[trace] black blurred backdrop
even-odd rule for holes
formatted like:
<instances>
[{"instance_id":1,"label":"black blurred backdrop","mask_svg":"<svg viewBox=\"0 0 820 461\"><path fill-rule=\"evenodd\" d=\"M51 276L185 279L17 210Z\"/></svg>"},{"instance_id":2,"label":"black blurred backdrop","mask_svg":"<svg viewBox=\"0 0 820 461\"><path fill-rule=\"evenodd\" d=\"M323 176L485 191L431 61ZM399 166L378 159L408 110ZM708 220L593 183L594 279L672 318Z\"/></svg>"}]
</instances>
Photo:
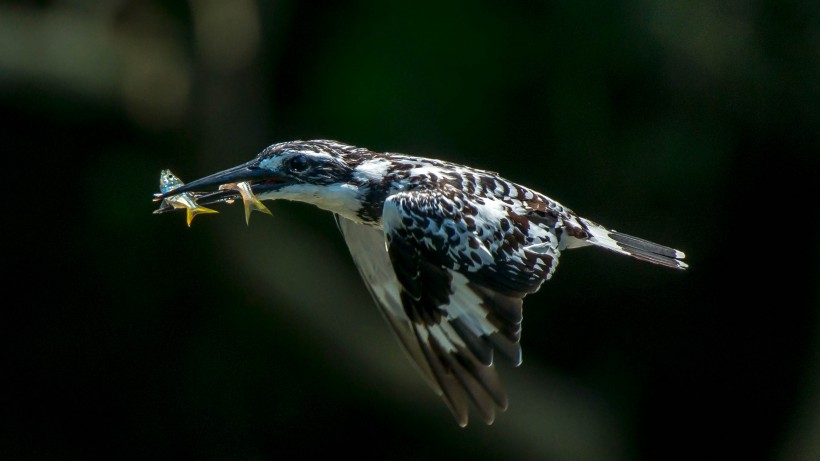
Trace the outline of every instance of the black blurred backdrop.
<instances>
[{"instance_id":1,"label":"black blurred backdrop","mask_svg":"<svg viewBox=\"0 0 820 461\"><path fill-rule=\"evenodd\" d=\"M2 459L143 459L150 458L275 459L293 455L366 459L554 459L558 460L709 459L820 460L820 337L818 257L820 78L820 3L807 1L573 2L190 1L76 0L0 2L0 136L4 178L4 257ZM189 230L182 214L152 216L159 171L167 167L187 181L248 160L269 143L325 137L380 150L438 157L495 171L537 189L606 226L686 250L691 269L683 274L592 249L566 252L555 277L525 302L522 368L500 367L512 403L490 428L477 421L461 430L403 355L365 291L330 214L303 204L269 202L274 218L256 214L246 227L240 206L220 207L221 214L197 218Z\"/></svg>"}]
</instances>

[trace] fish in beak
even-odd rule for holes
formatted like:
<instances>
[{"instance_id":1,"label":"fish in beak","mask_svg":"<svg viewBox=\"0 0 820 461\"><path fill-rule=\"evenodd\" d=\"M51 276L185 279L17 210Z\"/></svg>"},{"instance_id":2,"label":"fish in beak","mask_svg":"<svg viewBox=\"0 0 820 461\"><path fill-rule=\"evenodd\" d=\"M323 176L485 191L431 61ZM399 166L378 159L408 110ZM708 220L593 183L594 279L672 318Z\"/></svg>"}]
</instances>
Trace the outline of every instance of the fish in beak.
<instances>
[{"instance_id":1,"label":"fish in beak","mask_svg":"<svg viewBox=\"0 0 820 461\"><path fill-rule=\"evenodd\" d=\"M159 214L171 211L178 207L172 204L185 200L192 211L197 208L215 211L201 206L224 202L231 203L237 199L242 198L245 208L247 224L251 212L255 210L272 215L269 209L257 198L256 194L276 189L292 183L293 179L287 176L275 173L268 169L260 167L258 158L241 165L184 184L180 181L171 188L160 188L161 193L155 194L154 201L162 201L162 205L154 213ZM196 216L197 212L189 211Z\"/></svg>"},{"instance_id":2,"label":"fish in beak","mask_svg":"<svg viewBox=\"0 0 820 461\"><path fill-rule=\"evenodd\" d=\"M165 208L169 210L178 209L186 209L187 222L189 228L194 217L200 214L217 213L217 211L198 204L195 198L192 194L183 192L173 192L178 189L184 187L184 183L169 170L161 170L159 185L163 194L171 193L175 194L162 199L162 205L160 209Z\"/></svg>"},{"instance_id":3,"label":"fish in beak","mask_svg":"<svg viewBox=\"0 0 820 461\"><path fill-rule=\"evenodd\" d=\"M249 225L249 221L252 211L257 211L265 213L272 216L271 211L257 198L253 192L249 182L241 182L235 183L224 184L218 187L221 190L235 190L241 195L243 202L246 220L246 224Z\"/></svg>"}]
</instances>

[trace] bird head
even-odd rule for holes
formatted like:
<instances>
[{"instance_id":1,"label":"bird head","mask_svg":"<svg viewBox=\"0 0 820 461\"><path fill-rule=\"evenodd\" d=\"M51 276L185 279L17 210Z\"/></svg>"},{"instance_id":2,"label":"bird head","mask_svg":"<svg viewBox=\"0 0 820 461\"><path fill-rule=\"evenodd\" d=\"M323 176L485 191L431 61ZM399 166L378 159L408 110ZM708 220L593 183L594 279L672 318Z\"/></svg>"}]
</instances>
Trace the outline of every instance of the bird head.
<instances>
[{"instance_id":1,"label":"bird head","mask_svg":"<svg viewBox=\"0 0 820 461\"><path fill-rule=\"evenodd\" d=\"M173 190L156 196L157 200L187 192L198 193L197 203L204 205L239 198L235 191L226 190L203 194L212 188L217 189L224 184L247 182L251 185L251 189L260 200L283 199L311 203L327 210L347 216L354 216L361 207L362 195L368 183L356 168L378 155L367 150L328 140L283 142L269 146L248 162L190 182Z\"/></svg>"}]
</instances>

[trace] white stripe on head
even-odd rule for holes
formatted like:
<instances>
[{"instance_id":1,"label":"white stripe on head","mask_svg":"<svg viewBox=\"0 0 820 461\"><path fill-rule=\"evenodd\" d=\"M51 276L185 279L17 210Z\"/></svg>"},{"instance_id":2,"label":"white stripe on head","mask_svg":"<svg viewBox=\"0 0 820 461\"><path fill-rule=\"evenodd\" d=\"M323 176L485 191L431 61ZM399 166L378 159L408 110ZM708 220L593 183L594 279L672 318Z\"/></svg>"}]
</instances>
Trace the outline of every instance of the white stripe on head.
<instances>
[{"instance_id":1,"label":"white stripe on head","mask_svg":"<svg viewBox=\"0 0 820 461\"><path fill-rule=\"evenodd\" d=\"M372 160L369 160L362 163L356 167L353 173L353 177L356 179L365 180L375 180L382 179L387 173L391 165L391 161L384 159L376 159Z\"/></svg>"}]
</instances>

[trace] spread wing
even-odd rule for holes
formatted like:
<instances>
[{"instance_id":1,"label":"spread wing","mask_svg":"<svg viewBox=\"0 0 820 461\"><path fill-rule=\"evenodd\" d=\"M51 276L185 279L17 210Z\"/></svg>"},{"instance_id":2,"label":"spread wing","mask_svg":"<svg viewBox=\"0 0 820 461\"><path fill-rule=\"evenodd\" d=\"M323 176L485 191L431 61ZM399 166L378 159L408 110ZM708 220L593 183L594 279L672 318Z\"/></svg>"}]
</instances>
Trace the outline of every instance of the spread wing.
<instances>
[{"instance_id":1,"label":"spread wing","mask_svg":"<svg viewBox=\"0 0 820 461\"><path fill-rule=\"evenodd\" d=\"M379 228L363 225L335 215L337 223L344 237L354 261L366 285L385 318L391 326L410 357L429 384L440 395L442 393L416 339L411 320L405 315L400 299L400 285L394 272L386 250L384 232Z\"/></svg>"},{"instance_id":2,"label":"spread wing","mask_svg":"<svg viewBox=\"0 0 820 461\"><path fill-rule=\"evenodd\" d=\"M493 364L494 352L500 353L517 366L521 361L520 338L523 296L536 290L557 265L558 249L548 238L527 236L524 231L527 224L516 225L514 213L506 223L497 218L504 207L475 207L459 191L433 191L402 192L386 199L383 215L384 231L339 219L340 226L357 266L377 303L409 354L432 386L443 399L460 425L466 425L468 420L468 402L472 402L487 424L494 420L496 408L507 409L507 397Z\"/></svg>"}]
</instances>

